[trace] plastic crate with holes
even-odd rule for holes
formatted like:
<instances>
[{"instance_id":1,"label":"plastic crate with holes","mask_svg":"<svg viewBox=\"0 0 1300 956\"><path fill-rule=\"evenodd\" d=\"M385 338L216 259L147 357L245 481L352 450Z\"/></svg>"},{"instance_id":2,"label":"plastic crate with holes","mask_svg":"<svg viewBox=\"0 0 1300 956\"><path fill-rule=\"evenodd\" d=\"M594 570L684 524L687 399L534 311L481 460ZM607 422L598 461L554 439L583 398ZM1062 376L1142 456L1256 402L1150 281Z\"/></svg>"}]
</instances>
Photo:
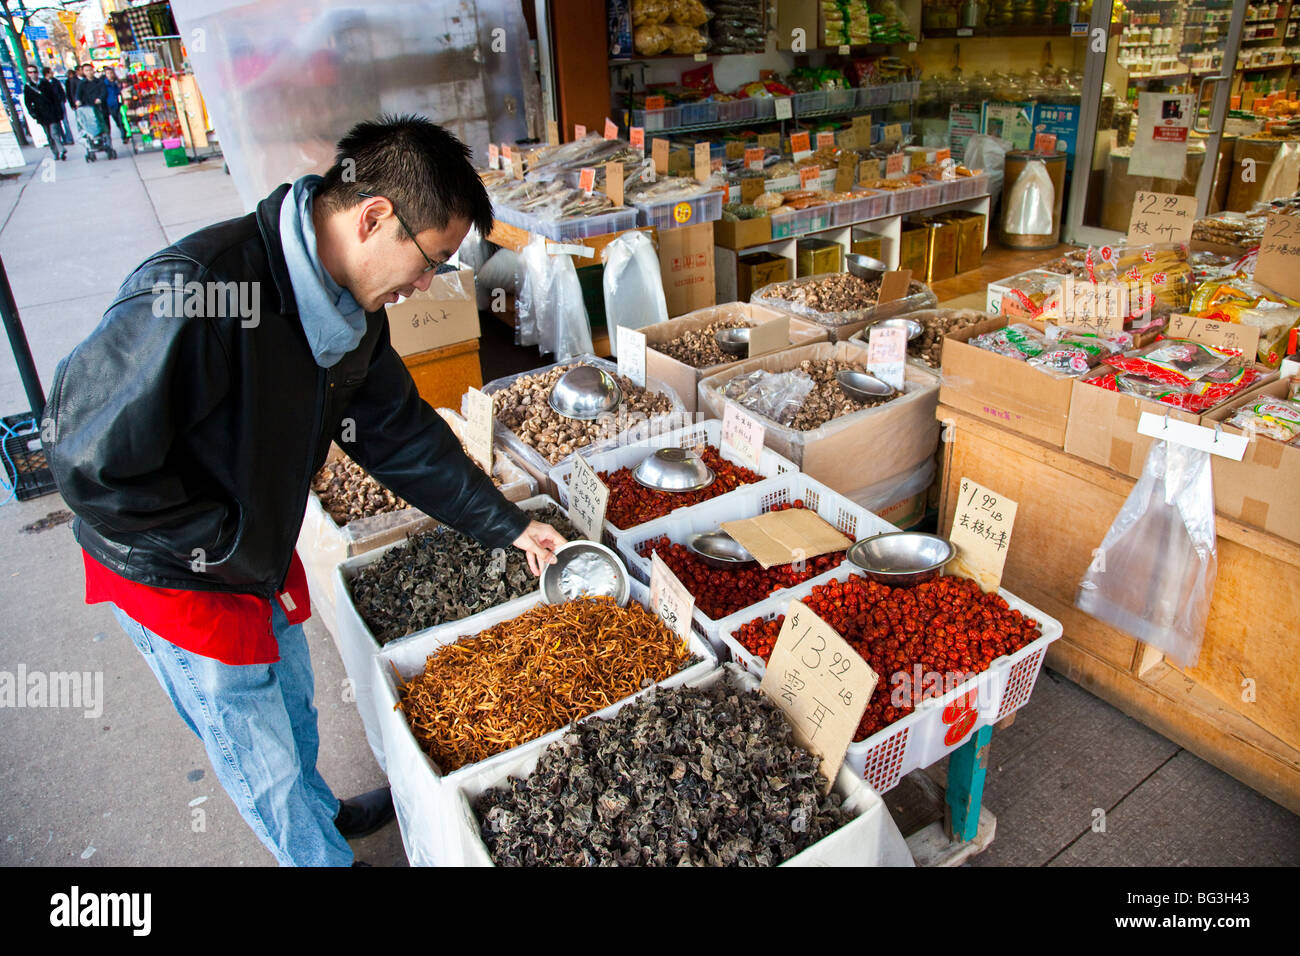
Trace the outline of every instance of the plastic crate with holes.
<instances>
[{"instance_id":1,"label":"plastic crate with holes","mask_svg":"<svg viewBox=\"0 0 1300 956\"><path fill-rule=\"evenodd\" d=\"M811 113L827 110L828 91L820 90L795 94L792 98L794 115L797 117Z\"/></svg>"},{"instance_id":2,"label":"plastic crate with holes","mask_svg":"<svg viewBox=\"0 0 1300 956\"><path fill-rule=\"evenodd\" d=\"M718 191L710 191L684 199L665 199L650 203L635 203L638 225L665 229L698 224L718 220L722 216L723 194Z\"/></svg>"},{"instance_id":3,"label":"plastic crate with holes","mask_svg":"<svg viewBox=\"0 0 1300 956\"><path fill-rule=\"evenodd\" d=\"M678 109L679 114L678 121L681 126L690 126L718 122L718 104L712 101L699 101L692 103L685 103L679 104Z\"/></svg>"},{"instance_id":4,"label":"plastic crate with holes","mask_svg":"<svg viewBox=\"0 0 1300 956\"><path fill-rule=\"evenodd\" d=\"M1028 702L1049 644L1062 636L1062 624L1004 589L997 593L1013 608L1038 622L1041 636L1014 653L995 659L987 670L955 686L941 696L921 702L914 711L863 740L850 743L845 762L879 792L891 790L907 772L932 765L970 739L975 730L1005 718ZM770 620L786 613L791 600L806 598L815 586L834 580L843 581L860 570L847 561L834 570L718 621L720 641L737 664L761 678L766 669L763 660L743 647L734 635L744 625L756 619ZM895 688L890 676L881 674L874 693L889 693Z\"/></svg>"},{"instance_id":5,"label":"plastic crate with holes","mask_svg":"<svg viewBox=\"0 0 1300 956\"><path fill-rule=\"evenodd\" d=\"M827 110L849 110L856 107L858 98L858 91L853 88L827 90Z\"/></svg>"},{"instance_id":6,"label":"plastic crate with holes","mask_svg":"<svg viewBox=\"0 0 1300 956\"><path fill-rule=\"evenodd\" d=\"M890 195L885 191L855 188L852 191L856 198L832 205L832 226L844 226L856 223L886 217L888 213L890 202Z\"/></svg>"},{"instance_id":7,"label":"plastic crate with holes","mask_svg":"<svg viewBox=\"0 0 1300 956\"><path fill-rule=\"evenodd\" d=\"M642 525L618 538L616 549L625 562L632 578L648 584L652 565L651 559L640 555L638 550L644 543L666 536L672 543L683 544L688 535L698 532L716 530L723 522L752 518L770 511L779 505L788 505L798 501L854 541L897 528L814 479L797 472L743 487L711 501ZM697 606L692 615L692 629L707 639L721 659L725 660L721 635L721 618L711 618ZM791 593L791 589L782 588L771 596ZM829 571L809 580L829 579Z\"/></svg>"},{"instance_id":8,"label":"plastic crate with holes","mask_svg":"<svg viewBox=\"0 0 1300 956\"><path fill-rule=\"evenodd\" d=\"M742 98L734 100L720 102L716 103L717 122L742 122L756 118L757 112L757 100L750 98Z\"/></svg>"},{"instance_id":9,"label":"plastic crate with holes","mask_svg":"<svg viewBox=\"0 0 1300 956\"><path fill-rule=\"evenodd\" d=\"M885 106L890 102L892 93L891 84L877 84L858 88L858 106L865 108L871 108Z\"/></svg>"},{"instance_id":10,"label":"plastic crate with holes","mask_svg":"<svg viewBox=\"0 0 1300 956\"><path fill-rule=\"evenodd\" d=\"M597 473L613 471L623 467L634 468L655 450L662 448L687 448L707 444L717 448L723 457L735 462L734 456L721 452L721 420L709 419L694 425L669 431L641 441L624 445L586 457L586 461ZM764 448L756 471L766 479L797 473L799 469L791 461L769 449ZM550 475L559 502L566 510L569 505L571 480L575 463L569 459L552 469ZM636 531L650 522L646 522L626 528L619 528L606 519L603 534L604 543L614 548L619 537ZM756 482L690 507L674 510L671 515L683 515L742 490L757 487Z\"/></svg>"},{"instance_id":11,"label":"plastic crate with holes","mask_svg":"<svg viewBox=\"0 0 1300 956\"><path fill-rule=\"evenodd\" d=\"M678 125L678 107L669 107L655 110L631 110L631 126L643 128L647 132L654 132L672 128Z\"/></svg>"}]
</instances>

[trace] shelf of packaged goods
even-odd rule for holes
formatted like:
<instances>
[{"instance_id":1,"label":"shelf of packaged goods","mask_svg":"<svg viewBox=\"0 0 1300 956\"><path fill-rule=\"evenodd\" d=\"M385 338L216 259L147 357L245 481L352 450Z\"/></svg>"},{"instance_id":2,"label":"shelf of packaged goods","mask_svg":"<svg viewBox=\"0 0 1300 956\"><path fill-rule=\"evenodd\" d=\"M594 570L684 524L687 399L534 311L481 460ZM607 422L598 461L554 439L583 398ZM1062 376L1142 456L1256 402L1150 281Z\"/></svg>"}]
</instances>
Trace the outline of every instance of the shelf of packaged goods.
<instances>
[{"instance_id":1,"label":"shelf of packaged goods","mask_svg":"<svg viewBox=\"0 0 1300 956\"><path fill-rule=\"evenodd\" d=\"M705 62L727 56L751 56L765 52L761 49L753 52L708 52L683 54L665 53L652 55L610 56L608 61L610 66L643 61L688 60L695 62ZM849 44L848 51L855 55L888 55L893 44L889 43ZM838 53L844 48L842 44L841 45L819 46L807 51L809 53ZM914 42L907 39L900 39L897 43ZM792 51L784 50L779 52L788 53Z\"/></svg>"},{"instance_id":2,"label":"shelf of packaged goods","mask_svg":"<svg viewBox=\"0 0 1300 956\"><path fill-rule=\"evenodd\" d=\"M922 29L922 40L957 38L962 39L972 38L1023 37L1029 38L1040 37L1072 37L1072 24L1053 24L1051 25L1021 25L969 27L955 27ZM1110 36L1120 36L1124 26L1113 22L1110 26ZM1074 38L1084 39L1083 34Z\"/></svg>"},{"instance_id":3,"label":"shelf of packaged goods","mask_svg":"<svg viewBox=\"0 0 1300 956\"><path fill-rule=\"evenodd\" d=\"M672 137L692 134L770 125L787 121L777 119L773 114L732 120L693 124L684 124L661 128L644 127L646 135L659 138ZM803 110L792 107L792 115L788 121L836 116L864 115L911 101L899 99L869 106L858 104L843 107L814 110ZM635 111L622 107L617 110L622 114L621 119L624 132L632 125L630 114Z\"/></svg>"}]
</instances>

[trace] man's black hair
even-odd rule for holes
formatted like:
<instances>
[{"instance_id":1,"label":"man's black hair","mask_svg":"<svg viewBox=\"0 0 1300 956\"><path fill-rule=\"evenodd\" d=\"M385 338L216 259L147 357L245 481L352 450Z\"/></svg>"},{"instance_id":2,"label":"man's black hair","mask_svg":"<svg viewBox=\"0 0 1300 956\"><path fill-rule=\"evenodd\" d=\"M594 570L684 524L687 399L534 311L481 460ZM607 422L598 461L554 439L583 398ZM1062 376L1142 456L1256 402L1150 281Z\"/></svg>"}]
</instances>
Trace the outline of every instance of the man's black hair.
<instances>
[{"instance_id":1,"label":"man's black hair","mask_svg":"<svg viewBox=\"0 0 1300 956\"><path fill-rule=\"evenodd\" d=\"M492 205L480 178L471 165L469 148L446 129L418 115L383 115L376 121L359 122L338 143L334 165L326 172L315 196L333 210L346 209L361 201L359 192L387 198L415 234L431 228L444 229L454 217L467 219L484 237L493 229Z\"/></svg>"}]
</instances>

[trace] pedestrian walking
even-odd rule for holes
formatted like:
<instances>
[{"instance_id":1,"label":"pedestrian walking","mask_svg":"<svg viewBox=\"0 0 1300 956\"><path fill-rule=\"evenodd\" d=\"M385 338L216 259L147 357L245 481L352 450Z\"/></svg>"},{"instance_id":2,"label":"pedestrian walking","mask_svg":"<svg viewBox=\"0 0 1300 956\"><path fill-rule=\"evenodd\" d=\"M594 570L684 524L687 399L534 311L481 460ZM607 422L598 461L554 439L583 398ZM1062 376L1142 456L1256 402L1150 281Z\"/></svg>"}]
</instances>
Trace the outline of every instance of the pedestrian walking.
<instances>
[{"instance_id":1,"label":"pedestrian walking","mask_svg":"<svg viewBox=\"0 0 1300 956\"><path fill-rule=\"evenodd\" d=\"M106 67L104 72L103 81L105 89L105 104L108 115L117 125L123 144L128 143L129 135L124 123L121 106L122 102L121 94L122 86L117 77L114 68ZM111 127L106 127L111 137Z\"/></svg>"},{"instance_id":2,"label":"pedestrian walking","mask_svg":"<svg viewBox=\"0 0 1300 956\"><path fill-rule=\"evenodd\" d=\"M82 63L80 70L80 75L75 85L74 106L79 109L85 107L92 107L99 116L101 121L100 125L106 128L108 124L108 120L104 106L106 92L102 78L95 77L92 63Z\"/></svg>"},{"instance_id":3,"label":"pedestrian walking","mask_svg":"<svg viewBox=\"0 0 1300 956\"><path fill-rule=\"evenodd\" d=\"M76 516L73 531L83 551L88 603L108 602L189 728L202 739L218 779L252 829L282 865L349 865L355 861L346 840L371 832L394 817L388 788L340 802L317 770L318 735L311 662L301 623L311 614L305 572L294 550L311 481L334 440L385 485L430 516L493 547L518 546L537 575L565 539L506 500L462 450L454 433L422 398L390 341L385 305L429 287L436 269L456 252L471 225L487 234L493 209L463 143L423 117L396 117L358 124L338 144L335 162L323 177L310 175L278 187L248 215L198 231L148 259L126 279L97 329L57 367L46 414L52 436L45 449L61 493Z\"/></svg>"},{"instance_id":4,"label":"pedestrian walking","mask_svg":"<svg viewBox=\"0 0 1300 956\"><path fill-rule=\"evenodd\" d=\"M29 66L27 72L27 81L24 87L23 100L28 114L43 128L53 155L56 160L66 159L66 150L61 141L61 132L59 128L59 120L62 112L56 90L58 85L49 80L42 80L36 67Z\"/></svg>"},{"instance_id":5,"label":"pedestrian walking","mask_svg":"<svg viewBox=\"0 0 1300 956\"><path fill-rule=\"evenodd\" d=\"M59 105L60 130L63 146L73 145L74 140L67 114L67 104L68 100L65 83L55 77L52 68L46 67L43 72L43 77L51 83L56 93Z\"/></svg>"}]
</instances>

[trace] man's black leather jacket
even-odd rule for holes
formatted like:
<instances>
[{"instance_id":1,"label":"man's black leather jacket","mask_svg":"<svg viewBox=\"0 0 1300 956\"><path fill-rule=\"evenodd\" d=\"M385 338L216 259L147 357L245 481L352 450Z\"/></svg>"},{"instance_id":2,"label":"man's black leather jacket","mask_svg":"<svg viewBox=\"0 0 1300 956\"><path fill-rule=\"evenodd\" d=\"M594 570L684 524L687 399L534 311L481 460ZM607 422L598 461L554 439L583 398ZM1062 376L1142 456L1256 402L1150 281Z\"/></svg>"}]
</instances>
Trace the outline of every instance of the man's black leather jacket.
<instances>
[{"instance_id":1,"label":"man's black leather jacket","mask_svg":"<svg viewBox=\"0 0 1300 956\"><path fill-rule=\"evenodd\" d=\"M313 475L324 462L332 438L382 483L424 512L492 547L506 547L524 531L529 518L497 492L488 476L470 462L447 425L422 399L390 342L385 312L367 314L367 329L359 346L328 370L317 366L300 323L279 236L279 208L289 186L280 186L249 215L201 230L148 259L125 281L97 329L59 364L43 422L50 463L59 489L76 516L75 537L92 557L129 580L158 587L274 596L285 583Z\"/></svg>"}]
</instances>

